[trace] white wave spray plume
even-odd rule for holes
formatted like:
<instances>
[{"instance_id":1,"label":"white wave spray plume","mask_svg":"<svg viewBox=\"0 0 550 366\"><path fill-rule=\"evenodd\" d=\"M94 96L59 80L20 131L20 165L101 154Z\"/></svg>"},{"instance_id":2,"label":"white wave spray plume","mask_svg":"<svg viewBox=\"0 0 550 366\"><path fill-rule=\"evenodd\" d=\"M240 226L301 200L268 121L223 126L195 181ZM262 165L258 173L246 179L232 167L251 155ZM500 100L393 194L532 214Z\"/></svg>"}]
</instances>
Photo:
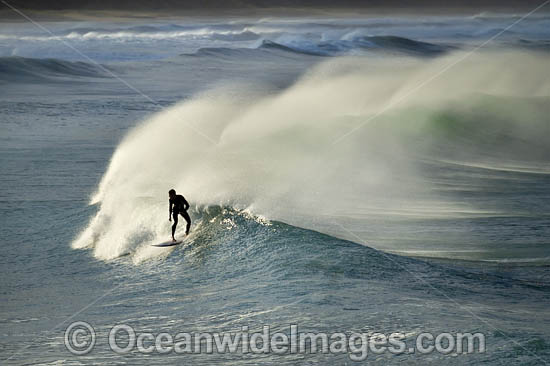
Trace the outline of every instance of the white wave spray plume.
<instances>
[{"instance_id":1,"label":"white wave spray plume","mask_svg":"<svg viewBox=\"0 0 550 366\"><path fill-rule=\"evenodd\" d=\"M453 209L451 204L441 206L413 162L416 141L408 139L410 131L428 123L433 113L450 105L465 104L467 99L480 94L527 97L550 95L550 83L547 73L548 55L511 51L507 52L488 52L471 56L422 88L409 95L409 91L463 54L457 53L431 60L407 58L344 58L331 60L316 67L290 87L275 95L255 96L241 86L238 91L229 86L211 91L161 111L134 128L118 146L91 202L99 205L97 213L73 243L74 248L93 247L95 257L109 259L138 249L155 240L167 240L169 235L167 191L172 188L185 195L195 207L225 205L289 223L331 233L331 223L337 216L350 217L366 213L439 212ZM338 137L367 120L366 124L337 144L332 144ZM215 146L189 128L189 123L218 142ZM389 103L389 109L377 119L368 119Z\"/></svg>"}]
</instances>

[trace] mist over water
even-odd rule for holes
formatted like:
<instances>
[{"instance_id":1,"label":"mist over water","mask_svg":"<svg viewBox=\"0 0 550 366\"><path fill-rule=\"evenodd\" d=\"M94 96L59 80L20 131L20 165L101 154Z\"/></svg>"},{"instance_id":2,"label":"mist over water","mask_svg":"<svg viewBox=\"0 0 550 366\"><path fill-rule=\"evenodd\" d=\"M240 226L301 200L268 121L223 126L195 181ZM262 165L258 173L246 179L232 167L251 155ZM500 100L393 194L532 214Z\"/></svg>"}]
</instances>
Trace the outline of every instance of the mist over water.
<instances>
[{"instance_id":1,"label":"mist over water","mask_svg":"<svg viewBox=\"0 0 550 366\"><path fill-rule=\"evenodd\" d=\"M339 225L355 230L363 217L365 226L373 226L372 217L389 222L406 218L419 220L458 219L523 214L522 208L499 207L494 204L484 205L467 197L456 197L441 191L441 186L461 188L459 181L433 167L428 171L425 165L428 160L444 169L445 164L485 164L490 169L503 169L512 165L516 171L527 169L544 176L548 175L548 150L543 137L549 129L546 116L550 82L545 71L550 60L547 55L512 51L472 53L457 52L429 61L412 58L386 59L344 58L331 60L314 68L288 88L276 94L256 95L242 86L231 86L203 93L154 115L131 131L118 146L92 200L99 210L73 245L78 248L93 246L96 258L108 259L135 252L140 246L168 238L166 192L172 186L191 200L197 211L192 215L200 221L200 210L210 206L230 207L295 225L358 241ZM390 235L375 234L385 243L397 231L412 238L415 234L405 223L395 224ZM388 247L366 239L371 245L402 253L412 249L400 241ZM447 257L449 248L442 244L442 250L415 245L414 250L432 251L434 256ZM479 174L470 173L469 184L479 183ZM452 72L440 74L452 64Z\"/></svg>"}]
</instances>

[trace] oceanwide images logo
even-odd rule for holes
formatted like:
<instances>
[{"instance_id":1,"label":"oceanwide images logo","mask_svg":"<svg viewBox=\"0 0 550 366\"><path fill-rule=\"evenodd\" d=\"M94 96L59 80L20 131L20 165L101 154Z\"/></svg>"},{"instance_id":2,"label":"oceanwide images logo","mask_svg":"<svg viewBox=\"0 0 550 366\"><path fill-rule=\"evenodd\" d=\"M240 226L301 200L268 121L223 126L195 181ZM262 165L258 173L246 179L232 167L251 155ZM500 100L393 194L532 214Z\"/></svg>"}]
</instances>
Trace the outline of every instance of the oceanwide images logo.
<instances>
[{"instance_id":1,"label":"oceanwide images logo","mask_svg":"<svg viewBox=\"0 0 550 366\"><path fill-rule=\"evenodd\" d=\"M105 340L110 350L119 354L134 352L149 354L153 353L164 354L168 353L185 354L239 353L246 354L311 354L315 353L332 354L347 354L352 361L361 361L366 359L369 353L380 354L387 352L394 354L414 353L425 354L436 352L443 354L468 354L485 352L485 336L481 333L442 333L435 335L428 333L422 333L415 335L396 332L388 334L380 333L325 333L299 332L297 324L290 324L287 332L271 332L269 325L263 325L262 331L254 332L250 331L248 326L243 326L238 332L202 332L198 333L180 332L176 334L162 333L139 332L127 324L117 324L111 328ZM94 328L88 323L79 321L69 325L65 331L64 342L68 351L76 355L83 355L92 351L96 345L96 334Z\"/></svg>"}]
</instances>

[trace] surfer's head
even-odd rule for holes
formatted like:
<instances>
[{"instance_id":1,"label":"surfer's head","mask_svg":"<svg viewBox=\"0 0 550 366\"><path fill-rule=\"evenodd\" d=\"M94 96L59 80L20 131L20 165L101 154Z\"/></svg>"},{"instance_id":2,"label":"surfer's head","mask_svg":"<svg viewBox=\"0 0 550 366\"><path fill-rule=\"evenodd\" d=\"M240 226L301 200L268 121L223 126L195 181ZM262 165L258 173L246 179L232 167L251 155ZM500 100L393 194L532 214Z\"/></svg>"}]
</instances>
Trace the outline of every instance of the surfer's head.
<instances>
[{"instance_id":1,"label":"surfer's head","mask_svg":"<svg viewBox=\"0 0 550 366\"><path fill-rule=\"evenodd\" d=\"M171 198L175 196L176 195L176 191L174 189L170 189L168 193L169 193L169 197Z\"/></svg>"}]
</instances>

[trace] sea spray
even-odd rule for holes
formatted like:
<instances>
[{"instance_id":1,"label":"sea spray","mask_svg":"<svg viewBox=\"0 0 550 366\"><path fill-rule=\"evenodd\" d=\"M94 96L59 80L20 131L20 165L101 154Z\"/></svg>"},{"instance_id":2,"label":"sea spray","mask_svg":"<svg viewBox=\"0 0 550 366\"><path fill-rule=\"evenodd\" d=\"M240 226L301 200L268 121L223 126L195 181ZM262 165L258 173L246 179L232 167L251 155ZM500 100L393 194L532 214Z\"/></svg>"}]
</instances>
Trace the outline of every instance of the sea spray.
<instances>
[{"instance_id":1,"label":"sea spray","mask_svg":"<svg viewBox=\"0 0 550 366\"><path fill-rule=\"evenodd\" d=\"M139 246L154 240L164 240L169 235L167 190L174 187L197 206L217 205L245 209L268 218L357 240L335 225L335 217L360 217L365 214L383 216L441 217L478 212L478 208L443 198L434 190L431 182L418 167L417 162L432 153L434 145L442 155L455 156L455 150L468 152L478 131L498 136L501 124L534 142L541 138L538 130L525 134L524 121L501 113L494 107L482 111L475 130L455 141L440 143L441 135L431 129L433 121L452 110L459 115L470 113L480 96L525 99L547 98L550 93L550 79L547 74L548 56L517 51L495 52L469 54L461 52L428 61L411 58L397 58L390 60L362 58L344 58L332 60L317 66L286 90L274 95L251 97L248 90L214 90L161 111L136 127L119 145L92 201L99 205L99 211L73 243L76 248L93 246L96 257L107 259L134 252ZM545 118L536 105L532 105L532 118ZM543 120L536 126L546 126Z\"/></svg>"}]
</instances>

